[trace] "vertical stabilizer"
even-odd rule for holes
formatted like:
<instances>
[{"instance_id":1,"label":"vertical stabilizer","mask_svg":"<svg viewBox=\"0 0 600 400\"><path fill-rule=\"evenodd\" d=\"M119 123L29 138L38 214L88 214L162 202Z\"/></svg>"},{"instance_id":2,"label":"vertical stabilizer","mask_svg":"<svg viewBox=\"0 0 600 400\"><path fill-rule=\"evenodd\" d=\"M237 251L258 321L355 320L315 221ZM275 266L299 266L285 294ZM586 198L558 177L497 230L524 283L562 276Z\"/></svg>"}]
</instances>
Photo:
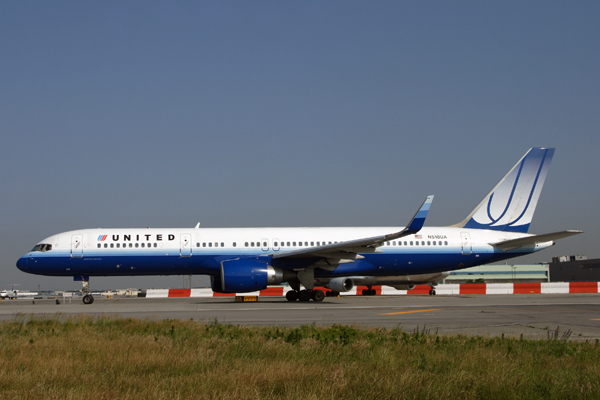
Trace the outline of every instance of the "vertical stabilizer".
<instances>
[{"instance_id":1,"label":"vertical stabilizer","mask_svg":"<svg viewBox=\"0 0 600 400\"><path fill-rule=\"evenodd\" d=\"M531 148L469 215L466 219L454 226L475 229L485 229L526 233L529 228L554 152L555 148Z\"/></svg>"}]
</instances>

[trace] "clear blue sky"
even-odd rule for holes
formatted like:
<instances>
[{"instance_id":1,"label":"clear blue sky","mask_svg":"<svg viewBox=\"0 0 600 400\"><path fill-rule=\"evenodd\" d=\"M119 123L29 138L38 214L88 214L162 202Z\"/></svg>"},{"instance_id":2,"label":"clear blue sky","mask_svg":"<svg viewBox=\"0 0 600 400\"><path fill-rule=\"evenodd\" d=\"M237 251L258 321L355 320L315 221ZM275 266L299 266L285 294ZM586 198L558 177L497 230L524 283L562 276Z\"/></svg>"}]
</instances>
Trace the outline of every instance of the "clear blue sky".
<instances>
[{"instance_id":1,"label":"clear blue sky","mask_svg":"<svg viewBox=\"0 0 600 400\"><path fill-rule=\"evenodd\" d=\"M200 220L205 227L292 226L396 226L405 224L428 194L436 196L426 225L447 225L460 221L532 145L558 148L530 231L544 233L569 229L584 229L586 234L564 240L551 249L513 262L530 263L550 260L553 255L583 254L600 258L599 243L600 9L598 1L564 2L540 1L474 2L384 1L230 2L4 1L0 3L0 168L0 286L18 282L26 289L79 289L69 278L50 278L20 273L14 262L40 240L57 232L90 227L192 227ZM182 277L93 278L91 288L181 287Z\"/></svg>"}]
</instances>

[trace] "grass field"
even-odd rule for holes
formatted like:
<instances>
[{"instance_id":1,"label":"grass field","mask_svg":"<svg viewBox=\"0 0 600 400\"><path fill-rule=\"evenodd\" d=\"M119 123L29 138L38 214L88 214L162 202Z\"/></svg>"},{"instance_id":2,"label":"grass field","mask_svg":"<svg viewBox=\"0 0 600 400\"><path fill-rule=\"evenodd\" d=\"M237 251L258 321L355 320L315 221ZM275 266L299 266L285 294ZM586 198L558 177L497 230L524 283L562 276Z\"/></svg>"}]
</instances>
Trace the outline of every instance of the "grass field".
<instances>
[{"instance_id":1,"label":"grass field","mask_svg":"<svg viewBox=\"0 0 600 400\"><path fill-rule=\"evenodd\" d=\"M600 399L600 347L599 343L575 342L558 338L538 341L516 338L495 338L456 336L441 336L428 332L404 332L400 329L359 328L346 326L285 328L271 327L242 327L213 323L173 320L156 321L105 317L98 318L84 317L62 320L56 318L38 319L28 316L21 316L0 325L0 399L263 399L267 398L310 399Z\"/></svg>"}]
</instances>

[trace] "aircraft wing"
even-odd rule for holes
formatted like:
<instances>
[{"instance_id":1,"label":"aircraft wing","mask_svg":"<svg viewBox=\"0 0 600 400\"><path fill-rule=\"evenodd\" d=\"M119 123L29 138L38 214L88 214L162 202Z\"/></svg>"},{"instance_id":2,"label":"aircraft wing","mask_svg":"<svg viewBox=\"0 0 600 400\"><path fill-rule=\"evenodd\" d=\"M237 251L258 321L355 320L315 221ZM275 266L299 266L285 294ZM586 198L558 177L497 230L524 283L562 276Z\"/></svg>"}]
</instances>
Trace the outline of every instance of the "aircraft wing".
<instances>
[{"instance_id":1,"label":"aircraft wing","mask_svg":"<svg viewBox=\"0 0 600 400\"><path fill-rule=\"evenodd\" d=\"M373 253L378 252L377 247L388 241L393 240L419 232L423 226L428 212L434 196L430 195L425 200L418 211L407 226L407 227L398 232L372 237L340 242L328 245L307 248L303 249L277 253L272 255L272 259L297 259L302 258L323 259L326 261L315 266L329 269L335 269L339 264L351 262L357 259L364 258L358 253ZM277 263L285 268L287 267L282 263ZM300 266L296 269L306 268L306 266Z\"/></svg>"},{"instance_id":2,"label":"aircraft wing","mask_svg":"<svg viewBox=\"0 0 600 400\"><path fill-rule=\"evenodd\" d=\"M576 230L569 230L558 232L538 235L534 235L521 238L508 240L489 244L500 249L504 251L504 252L520 248L525 246L529 246L552 241L582 233L584 231Z\"/></svg>"}]
</instances>

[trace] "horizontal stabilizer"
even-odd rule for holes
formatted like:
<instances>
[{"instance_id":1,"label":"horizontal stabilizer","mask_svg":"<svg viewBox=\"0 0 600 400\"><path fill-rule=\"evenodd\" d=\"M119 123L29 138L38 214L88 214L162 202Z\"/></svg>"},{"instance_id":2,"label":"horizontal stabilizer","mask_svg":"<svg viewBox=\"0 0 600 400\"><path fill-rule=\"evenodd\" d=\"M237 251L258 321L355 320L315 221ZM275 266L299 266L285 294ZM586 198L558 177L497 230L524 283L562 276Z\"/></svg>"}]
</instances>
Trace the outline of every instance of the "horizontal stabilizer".
<instances>
[{"instance_id":1,"label":"horizontal stabilizer","mask_svg":"<svg viewBox=\"0 0 600 400\"><path fill-rule=\"evenodd\" d=\"M526 246L533 246L540 243L544 243L564 238L578 234L583 233L583 231L577 230L568 230L564 231L539 235L534 235L516 239L513 239L495 243L491 243L491 245L500 249L504 251L504 252L520 248Z\"/></svg>"}]
</instances>

